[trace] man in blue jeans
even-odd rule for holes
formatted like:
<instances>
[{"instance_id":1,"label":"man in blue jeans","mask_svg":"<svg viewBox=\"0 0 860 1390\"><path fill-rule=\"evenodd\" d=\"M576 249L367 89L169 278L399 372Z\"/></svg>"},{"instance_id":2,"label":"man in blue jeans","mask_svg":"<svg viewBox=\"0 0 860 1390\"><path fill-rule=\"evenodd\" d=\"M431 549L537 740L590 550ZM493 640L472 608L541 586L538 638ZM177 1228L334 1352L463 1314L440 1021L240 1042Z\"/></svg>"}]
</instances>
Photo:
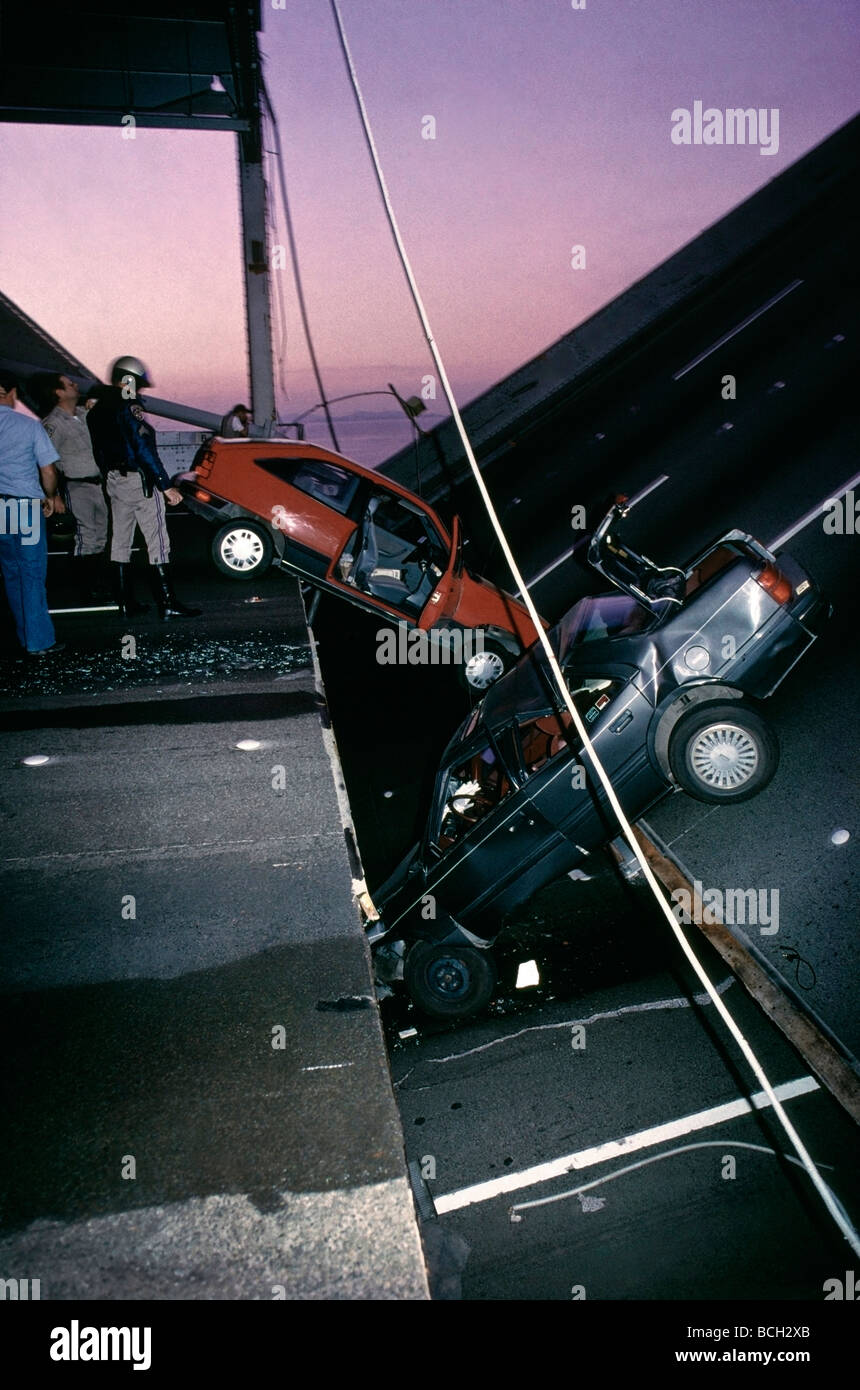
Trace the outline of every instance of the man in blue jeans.
<instances>
[{"instance_id":1,"label":"man in blue jeans","mask_svg":"<svg viewBox=\"0 0 860 1390\"><path fill-rule=\"evenodd\" d=\"M17 412L17 380L5 370L0 370L0 562L7 598L14 617L17 634L22 647L31 656L40 657L63 649L64 644L57 642L48 609L45 584L47 569L47 539L43 519L66 510L58 493L58 477L55 465L59 457L40 422Z\"/></svg>"}]
</instances>

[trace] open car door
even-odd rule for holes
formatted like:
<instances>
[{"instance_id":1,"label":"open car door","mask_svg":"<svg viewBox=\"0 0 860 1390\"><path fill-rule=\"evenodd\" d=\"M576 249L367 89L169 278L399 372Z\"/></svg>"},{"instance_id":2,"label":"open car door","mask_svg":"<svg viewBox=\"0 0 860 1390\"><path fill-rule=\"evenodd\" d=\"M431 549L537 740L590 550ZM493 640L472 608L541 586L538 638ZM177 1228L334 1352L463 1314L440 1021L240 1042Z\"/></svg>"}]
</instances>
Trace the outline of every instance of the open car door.
<instances>
[{"instance_id":1,"label":"open car door","mask_svg":"<svg viewBox=\"0 0 860 1390\"><path fill-rule=\"evenodd\" d=\"M614 585L639 601L656 613L664 614L670 609L682 604L685 596L686 578L685 571L675 566L659 567L647 557L622 544L618 534L619 524L642 497L653 489L649 488L633 498L619 497L609 510L591 538L588 553L589 564Z\"/></svg>"}]
</instances>

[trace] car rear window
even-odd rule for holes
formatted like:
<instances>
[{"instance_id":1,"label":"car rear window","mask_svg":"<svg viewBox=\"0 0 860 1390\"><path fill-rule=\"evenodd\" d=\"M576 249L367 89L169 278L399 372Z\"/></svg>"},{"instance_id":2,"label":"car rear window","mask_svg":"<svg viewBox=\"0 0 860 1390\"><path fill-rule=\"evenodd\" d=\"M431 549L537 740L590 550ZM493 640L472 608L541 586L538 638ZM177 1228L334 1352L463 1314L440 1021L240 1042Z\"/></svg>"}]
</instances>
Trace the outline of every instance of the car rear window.
<instances>
[{"instance_id":1,"label":"car rear window","mask_svg":"<svg viewBox=\"0 0 860 1390\"><path fill-rule=\"evenodd\" d=\"M750 553L733 545L722 545L709 552L688 572L684 597L689 597L700 589L704 587L713 579L741 558L754 558Z\"/></svg>"},{"instance_id":2,"label":"car rear window","mask_svg":"<svg viewBox=\"0 0 860 1390\"><path fill-rule=\"evenodd\" d=\"M636 635L647 630L660 621L659 617L631 596L623 594L615 594L583 599L562 619L560 651L563 659L573 648L588 642Z\"/></svg>"},{"instance_id":3,"label":"car rear window","mask_svg":"<svg viewBox=\"0 0 860 1390\"><path fill-rule=\"evenodd\" d=\"M358 488L360 479L346 469L319 458L259 458L255 460L257 465L307 495L342 514L346 514Z\"/></svg>"}]
</instances>

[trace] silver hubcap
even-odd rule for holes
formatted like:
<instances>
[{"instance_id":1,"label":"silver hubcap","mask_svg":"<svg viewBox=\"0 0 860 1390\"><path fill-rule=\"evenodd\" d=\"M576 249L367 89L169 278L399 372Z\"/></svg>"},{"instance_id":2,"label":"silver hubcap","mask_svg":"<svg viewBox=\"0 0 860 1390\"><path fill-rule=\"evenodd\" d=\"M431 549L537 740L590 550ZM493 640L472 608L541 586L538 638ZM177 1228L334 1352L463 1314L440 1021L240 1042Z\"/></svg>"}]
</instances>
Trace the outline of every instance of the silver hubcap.
<instances>
[{"instance_id":1,"label":"silver hubcap","mask_svg":"<svg viewBox=\"0 0 860 1390\"><path fill-rule=\"evenodd\" d=\"M239 571L246 571L255 567L262 561L264 550L262 541L256 533L248 529L243 528L228 533L222 540L220 549L223 562L232 569Z\"/></svg>"},{"instance_id":2,"label":"silver hubcap","mask_svg":"<svg viewBox=\"0 0 860 1390\"><path fill-rule=\"evenodd\" d=\"M504 661L497 653L486 650L475 654L465 663L465 676L469 685L477 689L485 689L501 677L504 672Z\"/></svg>"},{"instance_id":3,"label":"silver hubcap","mask_svg":"<svg viewBox=\"0 0 860 1390\"><path fill-rule=\"evenodd\" d=\"M747 783L756 771L759 761L758 747L755 741L745 729L730 723L720 723L705 728L695 737L690 750L690 764L696 776L709 787L718 790L734 790Z\"/></svg>"}]
</instances>

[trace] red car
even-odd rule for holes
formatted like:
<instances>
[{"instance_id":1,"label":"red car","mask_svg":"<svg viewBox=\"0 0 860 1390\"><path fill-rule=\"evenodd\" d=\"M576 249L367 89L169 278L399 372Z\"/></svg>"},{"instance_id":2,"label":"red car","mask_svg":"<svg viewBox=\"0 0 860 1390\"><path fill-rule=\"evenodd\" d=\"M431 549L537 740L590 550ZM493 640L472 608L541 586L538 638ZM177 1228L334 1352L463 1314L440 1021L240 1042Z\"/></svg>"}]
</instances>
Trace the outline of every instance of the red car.
<instances>
[{"instance_id":1,"label":"red car","mask_svg":"<svg viewBox=\"0 0 860 1390\"><path fill-rule=\"evenodd\" d=\"M434 645L453 653L469 686L486 689L538 638L525 606L490 582L472 577L463 565L459 519L455 518L450 533L433 509L415 495L338 454L305 442L260 439L229 441L214 438L201 447L191 471L174 478L189 508L217 525L211 552L220 572L238 579L257 577L273 562L316 588L337 595L389 621L434 634ZM402 639L399 660L412 660Z\"/></svg>"}]
</instances>

